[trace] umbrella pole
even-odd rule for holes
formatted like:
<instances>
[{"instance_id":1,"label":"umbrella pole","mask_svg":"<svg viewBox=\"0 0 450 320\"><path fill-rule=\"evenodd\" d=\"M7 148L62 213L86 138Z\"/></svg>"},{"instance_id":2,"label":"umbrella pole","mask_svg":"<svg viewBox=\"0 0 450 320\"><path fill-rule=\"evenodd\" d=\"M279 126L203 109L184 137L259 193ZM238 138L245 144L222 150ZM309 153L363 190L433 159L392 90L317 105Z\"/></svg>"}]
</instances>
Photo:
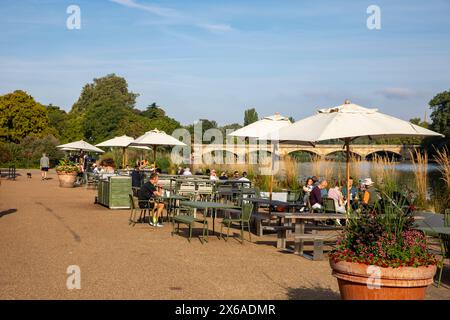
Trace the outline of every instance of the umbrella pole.
<instances>
[{"instance_id":1,"label":"umbrella pole","mask_svg":"<svg viewBox=\"0 0 450 320\"><path fill-rule=\"evenodd\" d=\"M345 139L346 155L346 175L347 193L346 197L347 201L347 212L351 211L350 210L350 149L349 145L350 143L350 139L348 138Z\"/></svg>"},{"instance_id":2,"label":"umbrella pole","mask_svg":"<svg viewBox=\"0 0 450 320\"><path fill-rule=\"evenodd\" d=\"M124 146L122 149L123 153L122 158L122 168L124 169L126 165L126 149Z\"/></svg>"},{"instance_id":3,"label":"umbrella pole","mask_svg":"<svg viewBox=\"0 0 450 320\"><path fill-rule=\"evenodd\" d=\"M271 172L269 188L269 200L272 201L273 184L274 178L273 170L274 162L274 158L275 146L272 142L272 147L271 164Z\"/></svg>"},{"instance_id":4,"label":"umbrella pole","mask_svg":"<svg viewBox=\"0 0 450 320\"><path fill-rule=\"evenodd\" d=\"M154 160L153 162L155 170L156 168L156 145L154 145L153 148L153 160Z\"/></svg>"}]
</instances>

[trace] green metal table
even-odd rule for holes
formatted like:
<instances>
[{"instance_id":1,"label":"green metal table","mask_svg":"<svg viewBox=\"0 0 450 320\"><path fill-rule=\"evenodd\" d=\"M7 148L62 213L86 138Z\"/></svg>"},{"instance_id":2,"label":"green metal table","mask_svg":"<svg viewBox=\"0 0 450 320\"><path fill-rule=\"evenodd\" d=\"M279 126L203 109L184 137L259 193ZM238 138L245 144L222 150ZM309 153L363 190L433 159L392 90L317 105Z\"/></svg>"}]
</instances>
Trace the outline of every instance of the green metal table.
<instances>
[{"instance_id":1,"label":"green metal table","mask_svg":"<svg viewBox=\"0 0 450 320\"><path fill-rule=\"evenodd\" d=\"M222 203L206 201L180 201L180 205L182 205L193 208L203 210L205 217L207 217L208 212L211 208L212 212L211 214L213 221L213 234L215 234L215 219L217 214L217 210L224 209L240 209L240 207L238 206Z\"/></svg>"},{"instance_id":2,"label":"green metal table","mask_svg":"<svg viewBox=\"0 0 450 320\"><path fill-rule=\"evenodd\" d=\"M189 197L188 197L175 194L174 195L166 196L162 196L158 198L164 201L164 200L168 202L168 210L172 211L172 208L176 208L179 209L179 202L183 200L189 200Z\"/></svg>"}]
</instances>

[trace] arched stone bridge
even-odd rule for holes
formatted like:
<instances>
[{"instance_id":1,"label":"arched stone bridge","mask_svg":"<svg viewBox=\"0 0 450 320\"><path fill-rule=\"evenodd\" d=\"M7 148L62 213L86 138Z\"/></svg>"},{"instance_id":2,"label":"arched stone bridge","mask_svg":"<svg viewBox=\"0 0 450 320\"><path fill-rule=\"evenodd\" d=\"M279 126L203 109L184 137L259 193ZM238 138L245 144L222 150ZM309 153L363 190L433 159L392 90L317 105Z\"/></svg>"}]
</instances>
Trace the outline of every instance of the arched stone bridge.
<instances>
[{"instance_id":1,"label":"arched stone bridge","mask_svg":"<svg viewBox=\"0 0 450 320\"><path fill-rule=\"evenodd\" d=\"M256 145L228 144L194 144L192 145L194 157L199 155L208 156L217 151L234 154L235 156L245 158L247 152L253 153L258 151L271 153L272 147L267 144ZM356 144L354 145L350 145L350 150L355 156L359 156L363 159L372 154L385 152L389 154L393 154L398 156L405 160L410 160L410 155L409 151L421 147L417 145L378 145L374 144L370 145L362 145ZM281 157L297 151L307 152L318 157L323 158L338 152L345 152L342 145L316 145L315 147L308 145L280 144L278 148L277 154Z\"/></svg>"}]
</instances>

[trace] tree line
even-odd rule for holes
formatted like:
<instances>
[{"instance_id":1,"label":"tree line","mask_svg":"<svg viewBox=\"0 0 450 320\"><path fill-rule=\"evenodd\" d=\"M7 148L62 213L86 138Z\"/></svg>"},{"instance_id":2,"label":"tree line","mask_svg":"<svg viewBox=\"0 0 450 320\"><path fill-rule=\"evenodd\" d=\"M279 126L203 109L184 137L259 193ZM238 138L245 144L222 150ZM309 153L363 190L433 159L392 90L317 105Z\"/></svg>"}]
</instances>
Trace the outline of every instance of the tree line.
<instances>
[{"instance_id":1,"label":"tree line","mask_svg":"<svg viewBox=\"0 0 450 320\"><path fill-rule=\"evenodd\" d=\"M41 151L47 150L54 157L62 156L54 146L59 144L83 139L93 144L124 134L134 137L139 136L150 130L157 128L170 134L176 129L184 127L178 121L168 116L162 107L153 102L143 110L136 107L136 98L140 95L130 91L126 80L114 74L110 74L96 79L84 86L79 97L68 112L55 105L44 105L38 102L23 90L19 90L0 96L0 163L7 163L13 161L35 161ZM390 140L379 140L375 143L423 143L425 147L450 145L450 90L439 93L429 102L431 123L422 122L419 118L411 119L411 122L444 134L447 138L439 139L427 139L423 141L411 138ZM238 123L219 126L216 121L207 119L200 119L202 123L202 132L212 128L217 128L223 131L224 136L227 129L236 130L242 126ZM260 119L257 112L253 107L245 111L242 125L247 125ZM186 129L193 133L195 125L186 125ZM360 143L369 142L361 140Z\"/></svg>"}]
</instances>

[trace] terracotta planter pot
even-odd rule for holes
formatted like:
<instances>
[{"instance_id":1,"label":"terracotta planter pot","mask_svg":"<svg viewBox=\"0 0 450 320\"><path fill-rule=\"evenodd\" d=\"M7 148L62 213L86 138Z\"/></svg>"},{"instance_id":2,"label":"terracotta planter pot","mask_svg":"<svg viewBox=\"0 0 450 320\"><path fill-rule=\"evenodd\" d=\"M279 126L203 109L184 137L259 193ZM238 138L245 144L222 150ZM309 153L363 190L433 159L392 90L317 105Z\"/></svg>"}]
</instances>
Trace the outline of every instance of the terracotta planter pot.
<instances>
[{"instance_id":1,"label":"terracotta planter pot","mask_svg":"<svg viewBox=\"0 0 450 320\"><path fill-rule=\"evenodd\" d=\"M433 283L433 278L436 272L436 266L410 267L386 268L350 262L335 262L330 259L330 265L333 271L331 274L337 278L342 300L423 300L425 296L427 286Z\"/></svg>"},{"instance_id":2,"label":"terracotta planter pot","mask_svg":"<svg viewBox=\"0 0 450 320\"><path fill-rule=\"evenodd\" d=\"M68 188L72 188L74 187L74 183L76 179L77 175L77 172L65 173L67 172L57 172L60 185L60 187Z\"/></svg>"}]
</instances>

